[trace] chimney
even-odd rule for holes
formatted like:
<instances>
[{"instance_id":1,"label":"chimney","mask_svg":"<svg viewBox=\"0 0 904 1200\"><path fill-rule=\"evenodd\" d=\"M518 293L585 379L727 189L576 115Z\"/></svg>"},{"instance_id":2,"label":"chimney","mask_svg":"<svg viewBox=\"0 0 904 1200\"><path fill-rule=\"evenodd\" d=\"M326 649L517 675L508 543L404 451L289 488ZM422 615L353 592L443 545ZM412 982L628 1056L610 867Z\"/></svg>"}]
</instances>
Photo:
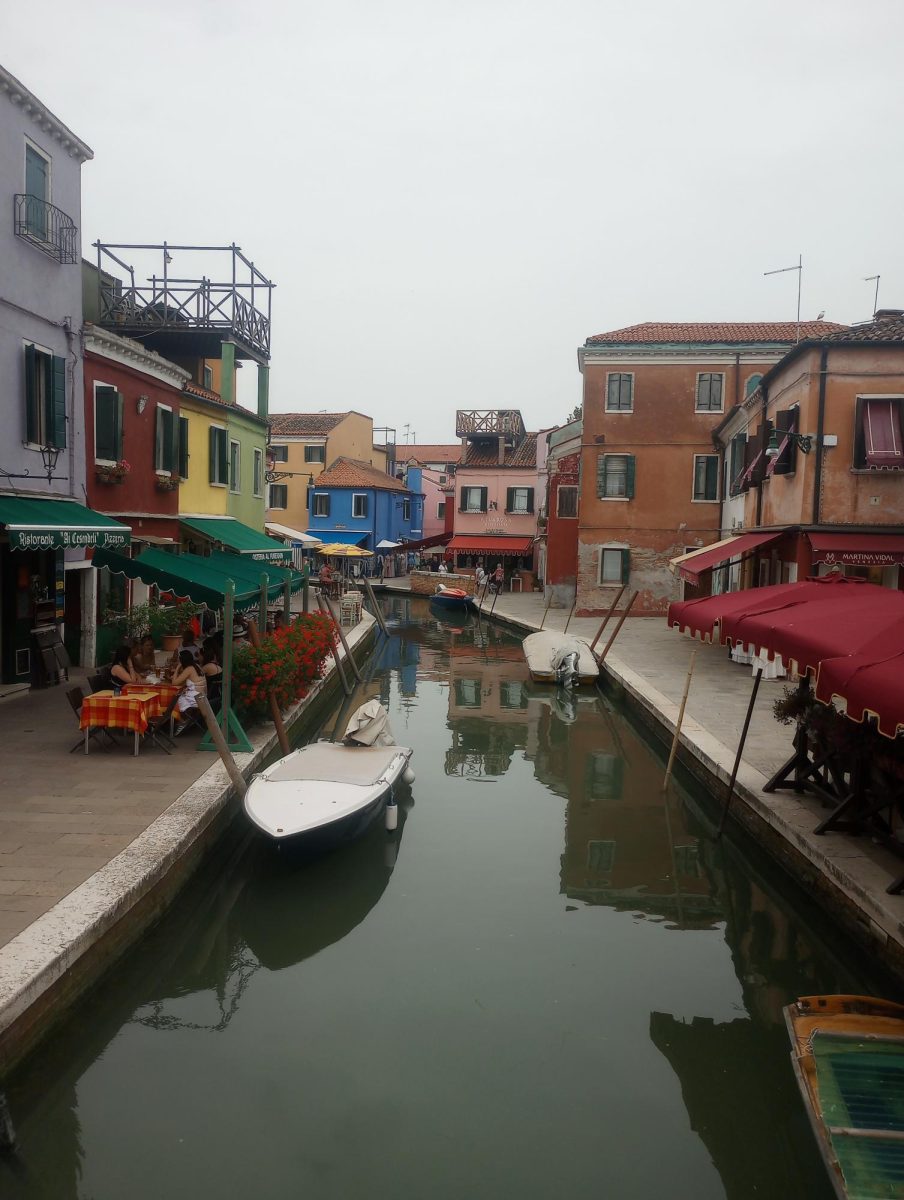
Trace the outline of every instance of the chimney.
<instances>
[{"instance_id":1,"label":"chimney","mask_svg":"<svg viewBox=\"0 0 904 1200\"><path fill-rule=\"evenodd\" d=\"M894 320L904 318L904 309L894 308L883 308L877 310L874 314L874 321Z\"/></svg>"},{"instance_id":2,"label":"chimney","mask_svg":"<svg viewBox=\"0 0 904 1200\"><path fill-rule=\"evenodd\" d=\"M498 439L498 464L503 465L505 457L506 444L506 440L504 436L500 436Z\"/></svg>"}]
</instances>

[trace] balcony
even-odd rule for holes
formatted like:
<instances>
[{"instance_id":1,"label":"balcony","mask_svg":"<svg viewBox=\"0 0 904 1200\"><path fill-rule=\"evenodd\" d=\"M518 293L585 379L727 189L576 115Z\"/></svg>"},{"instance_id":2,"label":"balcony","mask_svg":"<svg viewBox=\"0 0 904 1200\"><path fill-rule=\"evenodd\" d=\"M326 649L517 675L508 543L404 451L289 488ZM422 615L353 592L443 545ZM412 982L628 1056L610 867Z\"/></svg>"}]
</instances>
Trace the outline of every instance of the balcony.
<instances>
[{"instance_id":1,"label":"balcony","mask_svg":"<svg viewBox=\"0 0 904 1200\"><path fill-rule=\"evenodd\" d=\"M234 342L237 356L266 364L270 355L272 284L237 246L184 246L165 242L155 245L133 244L97 244L97 323L127 336L138 337L167 357L191 356L219 357L221 342ZM128 252L132 262L120 258L120 252ZM181 266L173 267L178 257Z\"/></svg>"},{"instance_id":2,"label":"balcony","mask_svg":"<svg viewBox=\"0 0 904 1200\"><path fill-rule=\"evenodd\" d=\"M460 438L479 439L504 439L507 444L514 445L520 442L525 436L525 430L520 410L458 410L456 414L456 436Z\"/></svg>"},{"instance_id":3,"label":"balcony","mask_svg":"<svg viewBox=\"0 0 904 1200\"><path fill-rule=\"evenodd\" d=\"M37 196L29 194L15 194L14 199L14 233L61 264L70 265L79 263L78 231L77 226L67 214Z\"/></svg>"}]
</instances>

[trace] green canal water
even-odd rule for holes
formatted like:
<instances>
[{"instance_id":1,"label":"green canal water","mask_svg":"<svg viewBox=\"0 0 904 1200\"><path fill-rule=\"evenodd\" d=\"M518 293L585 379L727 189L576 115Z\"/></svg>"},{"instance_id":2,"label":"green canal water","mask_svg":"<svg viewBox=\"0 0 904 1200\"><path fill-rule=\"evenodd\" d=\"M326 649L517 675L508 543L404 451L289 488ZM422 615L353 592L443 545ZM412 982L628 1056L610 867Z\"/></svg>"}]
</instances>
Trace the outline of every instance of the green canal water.
<instances>
[{"instance_id":1,"label":"green canal water","mask_svg":"<svg viewBox=\"0 0 904 1200\"><path fill-rule=\"evenodd\" d=\"M596 692L571 703L529 682L517 639L500 629L437 618L421 601L386 600L392 632L367 665L368 679L358 698L378 697L388 707L397 741L414 746L416 776L394 836L377 827L355 844L313 863L287 863L240 823L161 922L71 1014L64 1025L5 1084L21 1145L19 1158L0 1163L0 1196L14 1200L208 1200L302 1196L320 1200L568 1198L574 1200L828 1198L831 1194L793 1082L781 1010L797 994L883 988L843 936L746 841L712 841L713 802L678 780L665 802L660 791L664 755Z\"/></svg>"}]
</instances>

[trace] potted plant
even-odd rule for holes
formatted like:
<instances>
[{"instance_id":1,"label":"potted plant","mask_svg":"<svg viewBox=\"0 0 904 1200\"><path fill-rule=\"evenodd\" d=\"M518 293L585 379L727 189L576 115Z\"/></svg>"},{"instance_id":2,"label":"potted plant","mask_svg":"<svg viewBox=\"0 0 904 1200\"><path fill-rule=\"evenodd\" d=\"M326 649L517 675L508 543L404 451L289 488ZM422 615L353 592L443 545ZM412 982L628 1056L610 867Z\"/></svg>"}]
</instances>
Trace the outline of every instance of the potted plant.
<instances>
[{"instance_id":1,"label":"potted plant","mask_svg":"<svg viewBox=\"0 0 904 1200\"><path fill-rule=\"evenodd\" d=\"M111 465L96 464L95 471L97 482L107 484L121 484L131 470L130 464L126 460L122 459Z\"/></svg>"},{"instance_id":2,"label":"potted plant","mask_svg":"<svg viewBox=\"0 0 904 1200\"><path fill-rule=\"evenodd\" d=\"M155 641L160 643L163 650L172 651L178 649L181 642L182 633L202 607L190 601L181 601L173 605L151 605L148 609L148 629Z\"/></svg>"},{"instance_id":3,"label":"potted plant","mask_svg":"<svg viewBox=\"0 0 904 1200\"><path fill-rule=\"evenodd\" d=\"M156 489L165 492L176 490L180 485L182 481L182 477L176 472L172 472L167 475L158 475L156 479Z\"/></svg>"}]
</instances>

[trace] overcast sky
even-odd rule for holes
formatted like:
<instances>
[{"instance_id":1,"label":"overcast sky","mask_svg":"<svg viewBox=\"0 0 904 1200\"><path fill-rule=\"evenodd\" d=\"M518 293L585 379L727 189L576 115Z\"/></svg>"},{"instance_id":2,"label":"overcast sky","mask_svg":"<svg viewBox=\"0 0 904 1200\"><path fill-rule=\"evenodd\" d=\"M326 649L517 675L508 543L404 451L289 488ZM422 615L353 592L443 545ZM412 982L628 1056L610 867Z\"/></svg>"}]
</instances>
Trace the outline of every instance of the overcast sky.
<instances>
[{"instance_id":1,"label":"overcast sky","mask_svg":"<svg viewBox=\"0 0 904 1200\"><path fill-rule=\"evenodd\" d=\"M32 6L2 0L1 61L95 150L83 170L83 247L95 240L238 243L275 282L271 410L360 410L423 441L453 441L457 407L520 407L530 428L558 424L581 398L575 350L589 335L644 320L793 320L797 298L795 274L765 278L762 272L804 260L802 317L857 321L871 316L874 291L862 277L881 272L880 305L904 305L904 249L901 238L904 5L898 0L655 0L612 3L605 0L290 0L157 0L154 6L44 0L37 20Z\"/></svg>"}]
</instances>

